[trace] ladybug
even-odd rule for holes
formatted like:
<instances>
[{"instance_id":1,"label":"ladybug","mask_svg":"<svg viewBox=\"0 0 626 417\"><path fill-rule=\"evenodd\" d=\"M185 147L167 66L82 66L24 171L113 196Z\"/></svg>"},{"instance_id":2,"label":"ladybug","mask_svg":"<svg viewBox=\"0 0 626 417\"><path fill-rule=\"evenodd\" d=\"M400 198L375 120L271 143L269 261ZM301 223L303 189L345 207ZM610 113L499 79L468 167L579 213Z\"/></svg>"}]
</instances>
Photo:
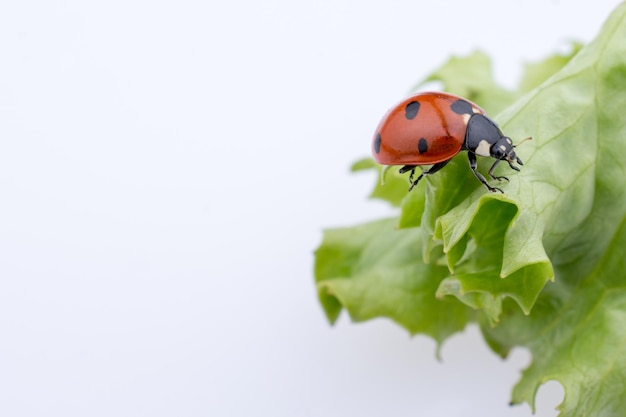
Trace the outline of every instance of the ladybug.
<instances>
[{"instance_id":1,"label":"ladybug","mask_svg":"<svg viewBox=\"0 0 626 417\"><path fill-rule=\"evenodd\" d=\"M477 155L495 158L496 160L488 171L491 178L500 181L509 179L504 176L495 176L493 172L501 161L506 161L513 170L521 170L512 163L524 164L514 152L515 147L509 137L504 136L497 124L488 117L483 109L466 99L452 94L437 92L426 92L410 96L389 110L378 126L374 135L372 149L374 158L378 163L388 165L402 165L400 173L410 172L410 192L424 176L432 174L440 170L456 155L462 151L468 151L469 165L476 178L492 192L504 192L499 188L490 186L486 179L477 170ZM423 165L432 165L429 169L424 171L414 181L414 174L417 167Z\"/></svg>"}]
</instances>

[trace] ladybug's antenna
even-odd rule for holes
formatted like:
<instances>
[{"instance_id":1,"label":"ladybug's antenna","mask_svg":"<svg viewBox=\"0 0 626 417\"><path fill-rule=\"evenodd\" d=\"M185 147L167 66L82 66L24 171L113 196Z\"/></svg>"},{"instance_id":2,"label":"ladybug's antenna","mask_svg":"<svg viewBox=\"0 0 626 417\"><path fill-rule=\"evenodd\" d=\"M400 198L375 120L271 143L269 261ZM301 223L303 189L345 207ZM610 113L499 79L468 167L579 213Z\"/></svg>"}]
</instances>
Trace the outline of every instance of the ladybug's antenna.
<instances>
[{"instance_id":1,"label":"ladybug's antenna","mask_svg":"<svg viewBox=\"0 0 626 417\"><path fill-rule=\"evenodd\" d=\"M514 148L519 146L523 143L527 141L532 140L532 137L528 137L524 139L517 144L513 146Z\"/></svg>"},{"instance_id":2,"label":"ladybug's antenna","mask_svg":"<svg viewBox=\"0 0 626 417\"><path fill-rule=\"evenodd\" d=\"M519 146L523 143L527 141L532 140L532 137L528 137L520 141L517 145L513 145L513 148L515 148ZM516 162L520 165L523 165L523 163L520 159L519 157L515 157ZM511 161L509 158L509 164L511 167L512 168L519 171L519 169L511 165Z\"/></svg>"}]
</instances>

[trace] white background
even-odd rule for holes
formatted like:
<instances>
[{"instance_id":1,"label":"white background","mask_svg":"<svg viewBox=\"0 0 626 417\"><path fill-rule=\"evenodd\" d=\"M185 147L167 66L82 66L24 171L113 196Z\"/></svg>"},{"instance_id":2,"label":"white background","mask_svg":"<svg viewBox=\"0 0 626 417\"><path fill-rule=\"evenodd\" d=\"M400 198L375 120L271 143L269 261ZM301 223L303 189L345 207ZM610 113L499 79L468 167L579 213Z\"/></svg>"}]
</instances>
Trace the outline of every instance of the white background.
<instances>
[{"instance_id":1,"label":"white background","mask_svg":"<svg viewBox=\"0 0 626 417\"><path fill-rule=\"evenodd\" d=\"M618 1L343 1L105 1L5 1L0 2L0 416L12 416L530 416L529 406L508 407L511 388L530 359L527 352L517 349L506 362L491 354L474 326L443 345L443 363L434 359L434 342L424 337L412 338L385 319L355 325L344 315L333 329L327 324L317 300L312 275L313 255L323 228L353 224L392 213L383 203L365 201L374 179L372 174L349 175L349 163L369 154L371 135L381 116L417 82L453 54L464 55L480 47L494 58L496 75L505 85L514 85L524 63L563 49L568 39L591 40ZM539 391L537 416L554 416L563 389L551 382Z\"/></svg>"}]
</instances>

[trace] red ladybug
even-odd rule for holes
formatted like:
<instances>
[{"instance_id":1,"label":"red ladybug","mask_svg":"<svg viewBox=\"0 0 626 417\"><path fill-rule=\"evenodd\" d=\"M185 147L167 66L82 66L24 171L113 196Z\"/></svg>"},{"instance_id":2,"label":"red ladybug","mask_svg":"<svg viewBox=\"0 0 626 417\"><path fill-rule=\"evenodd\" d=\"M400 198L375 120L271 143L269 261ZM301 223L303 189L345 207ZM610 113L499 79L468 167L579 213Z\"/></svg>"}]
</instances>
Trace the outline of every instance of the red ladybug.
<instances>
[{"instance_id":1,"label":"red ladybug","mask_svg":"<svg viewBox=\"0 0 626 417\"><path fill-rule=\"evenodd\" d=\"M374 158L378 163L388 165L403 165L399 173L410 172L410 191L415 187L423 176L433 174L442 168L460 151L467 150L470 168L479 181L493 192L497 191L504 192L499 188L490 186L485 178L476 170L477 162L476 155L494 157L496 160L489 170L490 177L499 181L508 180L505 176L496 176L492 173L501 161L506 161L513 170L521 170L513 162L523 165L522 161L516 156L513 143L509 137L504 136L497 124L485 115L484 110L467 99L447 93L428 92L414 95L404 100L389 110L380 123L375 133L372 146ZM416 167L422 165L433 165L427 170L422 172L415 181L413 178Z\"/></svg>"}]
</instances>

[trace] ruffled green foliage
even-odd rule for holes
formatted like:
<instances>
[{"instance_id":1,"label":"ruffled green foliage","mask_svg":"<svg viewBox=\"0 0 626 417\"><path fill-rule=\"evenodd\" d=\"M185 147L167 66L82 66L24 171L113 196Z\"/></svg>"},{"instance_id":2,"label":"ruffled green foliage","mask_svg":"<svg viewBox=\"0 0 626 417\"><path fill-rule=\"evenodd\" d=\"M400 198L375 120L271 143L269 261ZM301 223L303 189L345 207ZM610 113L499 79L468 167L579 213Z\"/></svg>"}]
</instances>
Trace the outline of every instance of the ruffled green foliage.
<instances>
[{"instance_id":1,"label":"ruffled green foliage","mask_svg":"<svg viewBox=\"0 0 626 417\"><path fill-rule=\"evenodd\" d=\"M347 228L326 231L316 255L315 272L319 298L331 323L344 308L355 321L387 316L412 333L428 334L439 343L471 322L478 322L490 347L503 357L516 345L529 348L534 359L514 389L512 403L529 402L532 407L538 386L549 380L558 380L566 390L560 416L622 416L626 409L626 157L626 3L617 8L594 41L585 47L573 46L571 55L561 55L527 66L518 91L502 89L492 79L489 60L480 52L465 58L453 58L426 80L442 82L446 90L470 98L493 115L507 135L518 141L528 136L534 137L516 152L526 164L518 174L503 164L497 171L509 177L511 182L498 184L506 194L490 193L472 175L463 152L443 170L424 179L411 193L407 193L408 180L394 168L387 173L384 186L379 180L372 195L400 208L398 217ZM357 162L353 169L379 169L370 159ZM478 166L485 173L489 160Z\"/></svg>"}]
</instances>

